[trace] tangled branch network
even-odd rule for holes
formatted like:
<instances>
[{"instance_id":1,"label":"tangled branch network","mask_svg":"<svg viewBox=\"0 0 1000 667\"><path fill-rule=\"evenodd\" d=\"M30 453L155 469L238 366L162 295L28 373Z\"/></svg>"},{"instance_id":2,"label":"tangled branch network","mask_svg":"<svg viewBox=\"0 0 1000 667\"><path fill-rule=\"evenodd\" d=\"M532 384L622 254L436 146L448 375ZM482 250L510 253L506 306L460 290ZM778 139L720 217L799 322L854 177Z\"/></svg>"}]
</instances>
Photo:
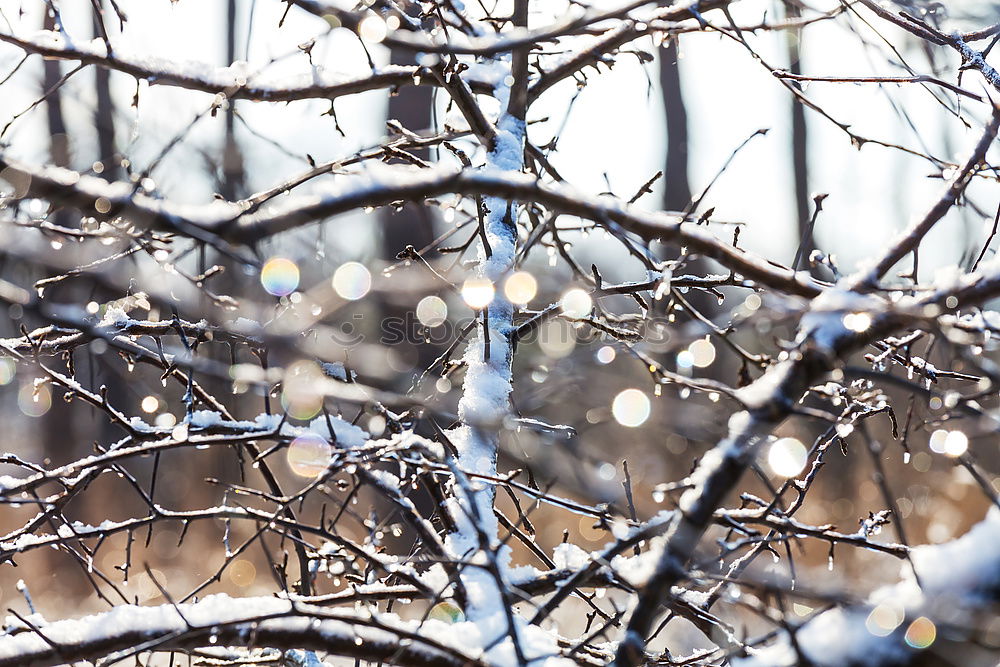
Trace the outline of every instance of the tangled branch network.
<instances>
[{"instance_id":1,"label":"tangled branch network","mask_svg":"<svg viewBox=\"0 0 1000 667\"><path fill-rule=\"evenodd\" d=\"M365 662L420 667L563 665L994 665L1000 650L1000 369L997 354L1000 261L995 254L1000 75L989 62L1000 28L996 3L725 0L607 2L265 0L227 4L225 68L189 60L178 33L171 58L152 51L157 21L198 0L4 0L0 2L0 263L0 390L5 436L0 459L0 598L8 614L0 635L0 665L333 665ZM621 128L612 114L584 133L564 129L595 84L627 68L649 77L659 59L672 161L681 99L668 93L668 59L689 46L692 61L716 50L713 81L686 82L685 92L730 87L730 60L764 73L759 91L785 100L816 134L794 151L846 143L860 165L919 165L898 179L910 218L899 223L872 212L850 222L839 203L859 196L845 179L810 197L796 185L800 214L791 254L777 238L787 215L776 191L766 218L743 215L741 202L767 168L738 172L750 152L779 133L760 130L734 149L705 141L695 191L668 205L654 199L687 179L686 168L603 190L573 179L603 159L587 142ZM835 96L848 89L873 101L853 112ZM388 103L390 119L373 134L362 129ZM757 100L744 99L725 111L733 120ZM822 46L836 37L860 57ZM811 161L796 157L795 181Z\"/></svg>"}]
</instances>

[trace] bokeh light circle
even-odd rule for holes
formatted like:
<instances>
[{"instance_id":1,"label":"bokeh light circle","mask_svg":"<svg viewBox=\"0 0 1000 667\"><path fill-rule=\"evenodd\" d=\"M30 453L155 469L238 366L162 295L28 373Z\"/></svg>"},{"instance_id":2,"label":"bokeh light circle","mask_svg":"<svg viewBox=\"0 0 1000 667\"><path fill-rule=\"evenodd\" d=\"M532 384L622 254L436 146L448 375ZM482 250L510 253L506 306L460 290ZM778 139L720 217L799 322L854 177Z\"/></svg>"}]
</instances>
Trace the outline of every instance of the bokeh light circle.
<instances>
[{"instance_id":1,"label":"bokeh light circle","mask_svg":"<svg viewBox=\"0 0 1000 667\"><path fill-rule=\"evenodd\" d=\"M41 384L35 385L26 382L20 389L18 393L18 407L24 415L31 417L40 417L46 414L52 406L52 400L51 391L47 384Z\"/></svg>"},{"instance_id":2,"label":"bokeh light circle","mask_svg":"<svg viewBox=\"0 0 1000 667\"><path fill-rule=\"evenodd\" d=\"M438 326L446 321L448 312L447 304L440 298L436 296L428 296L420 300L416 308L416 316L423 326L432 327Z\"/></svg>"},{"instance_id":3,"label":"bokeh light circle","mask_svg":"<svg viewBox=\"0 0 1000 667\"><path fill-rule=\"evenodd\" d=\"M786 437L774 441L768 451L767 460L769 468L777 475L787 478L795 477L805 468L808 458L808 451L800 441L794 438Z\"/></svg>"},{"instance_id":4,"label":"bokeh light circle","mask_svg":"<svg viewBox=\"0 0 1000 667\"><path fill-rule=\"evenodd\" d=\"M532 274L524 271L518 271L509 276L504 284L504 293L508 300L515 304L524 305L531 301L535 296L537 292L537 282Z\"/></svg>"},{"instance_id":5,"label":"bokeh light circle","mask_svg":"<svg viewBox=\"0 0 1000 667\"><path fill-rule=\"evenodd\" d=\"M640 426L649 418L651 411L651 403L649 397L639 389L630 388L619 393L612 402L612 414L616 421L624 426L632 428Z\"/></svg>"},{"instance_id":6,"label":"bokeh light circle","mask_svg":"<svg viewBox=\"0 0 1000 667\"><path fill-rule=\"evenodd\" d=\"M958 457L962 455L967 451L969 442L966 434L960 431L951 431L943 429L938 429L933 432L929 440L929 446L932 451L952 457Z\"/></svg>"},{"instance_id":7,"label":"bokeh light circle","mask_svg":"<svg viewBox=\"0 0 1000 667\"><path fill-rule=\"evenodd\" d=\"M229 579L233 584L244 588L252 585L256 578L256 568L253 563L245 559L236 559L230 566L227 571Z\"/></svg>"},{"instance_id":8,"label":"bokeh light circle","mask_svg":"<svg viewBox=\"0 0 1000 667\"><path fill-rule=\"evenodd\" d=\"M326 378L322 370L315 362L303 360L292 364L286 369L283 379L283 385L281 397L282 406L293 419L305 421L314 418L322 409L324 397L323 388L323 383Z\"/></svg>"},{"instance_id":9,"label":"bokeh light circle","mask_svg":"<svg viewBox=\"0 0 1000 667\"><path fill-rule=\"evenodd\" d=\"M296 290L299 284L300 276L299 268L294 261L281 257L270 258L264 265L260 275L261 284L269 294L280 297L289 295Z\"/></svg>"},{"instance_id":10,"label":"bokeh light circle","mask_svg":"<svg viewBox=\"0 0 1000 667\"><path fill-rule=\"evenodd\" d=\"M428 619L441 621L449 624L462 622L466 621L464 613L460 607L454 603L446 600L435 605L428 613Z\"/></svg>"},{"instance_id":11,"label":"bokeh light circle","mask_svg":"<svg viewBox=\"0 0 1000 667\"><path fill-rule=\"evenodd\" d=\"M866 619L866 628L873 636L884 637L889 635L905 620L905 613L901 606L891 604L887 602L880 604L873 608Z\"/></svg>"},{"instance_id":12,"label":"bokeh light circle","mask_svg":"<svg viewBox=\"0 0 1000 667\"><path fill-rule=\"evenodd\" d=\"M351 261L342 265L335 271L332 281L333 288L340 297L349 300L357 300L362 298L371 290L371 274L363 264Z\"/></svg>"},{"instance_id":13,"label":"bokeh light circle","mask_svg":"<svg viewBox=\"0 0 1000 667\"><path fill-rule=\"evenodd\" d=\"M711 365L715 361L716 355L716 349L712 342L707 339L700 339L691 343L688 349L691 356L691 363L698 368L705 368Z\"/></svg>"},{"instance_id":14,"label":"bokeh light circle","mask_svg":"<svg viewBox=\"0 0 1000 667\"><path fill-rule=\"evenodd\" d=\"M289 444L286 457L290 470L297 475L308 478L315 478L326 470L331 458L333 449L325 439L317 434L309 432L297 437Z\"/></svg>"},{"instance_id":15,"label":"bokeh light circle","mask_svg":"<svg viewBox=\"0 0 1000 667\"><path fill-rule=\"evenodd\" d=\"M598 362L605 365L613 362L616 357L616 350L610 346L602 346L595 355Z\"/></svg>"},{"instance_id":16,"label":"bokeh light circle","mask_svg":"<svg viewBox=\"0 0 1000 667\"><path fill-rule=\"evenodd\" d=\"M371 43L380 43L388 36L388 25L381 17L375 14L371 14L362 19L358 26L358 34L364 42Z\"/></svg>"},{"instance_id":17,"label":"bokeh light circle","mask_svg":"<svg viewBox=\"0 0 1000 667\"><path fill-rule=\"evenodd\" d=\"M568 317L577 319L587 317L590 313L593 306L593 302L590 296L586 291L576 288L565 293L560 302L560 306L563 313Z\"/></svg>"},{"instance_id":18,"label":"bokeh light circle","mask_svg":"<svg viewBox=\"0 0 1000 667\"><path fill-rule=\"evenodd\" d=\"M461 293L463 300L471 307L477 310L481 310L487 306L492 302L495 295L495 288L492 282L483 278L469 278L462 286Z\"/></svg>"},{"instance_id":19,"label":"bokeh light circle","mask_svg":"<svg viewBox=\"0 0 1000 667\"><path fill-rule=\"evenodd\" d=\"M848 313L843 316L842 321L845 328L851 331L860 333L865 331L870 328L872 321L871 316L866 313Z\"/></svg>"},{"instance_id":20,"label":"bokeh light circle","mask_svg":"<svg viewBox=\"0 0 1000 667\"><path fill-rule=\"evenodd\" d=\"M2 357L0 360L0 385L5 385L10 383L16 377L16 364L13 359L6 357Z\"/></svg>"},{"instance_id":21,"label":"bokeh light circle","mask_svg":"<svg viewBox=\"0 0 1000 667\"><path fill-rule=\"evenodd\" d=\"M905 641L910 647L918 649L925 649L932 645L936 638L936 627L932 620L925 617L919 617L910 624L907 629L904 638Z\"/></svg>"}]
</instances>

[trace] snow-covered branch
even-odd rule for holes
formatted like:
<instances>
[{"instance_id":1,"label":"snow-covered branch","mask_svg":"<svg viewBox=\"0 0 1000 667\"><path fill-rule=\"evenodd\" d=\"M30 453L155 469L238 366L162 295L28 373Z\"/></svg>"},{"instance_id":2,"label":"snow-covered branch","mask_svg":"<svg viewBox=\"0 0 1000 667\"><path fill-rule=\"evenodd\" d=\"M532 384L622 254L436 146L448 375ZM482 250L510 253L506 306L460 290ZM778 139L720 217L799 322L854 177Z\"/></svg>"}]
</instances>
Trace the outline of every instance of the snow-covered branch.
<instances>
[{"instance_id":1,"label":"snow-covered branch","mask_svg":"<svg viewBox=\"0 0 1000 667\"><path fill-rule=\"evenodd\" d=\"M419 84L434 85L434 79L426 69L418 66L393 66L384 68L363 77L353 78L316 71L301 75L297 81L286 76L276 77L251 72L246 64L234 64L230 67L216 68L203 63L174 61L142 56L116 50L109 55L102 41L68 42L61 33L45 32L32 35L14 35L0 32L0 41L13 45L30 54L36 54L48 59L75 61L123 73L153 85L165 85L222 96L230 100L247 100L263 102L287 102L310 99L333 99L375 90ZM484 85L477 82L476 87L482 91Z\"/></svg>"},{"instance_id":2,"label":"snow-covered branch","mask_svg":"<svg viewBox=\"0 0 1000 667\"><path fill-rule=\"evenodd\" d=\"M805 662L822 667L835 667L852 664L893 665L920 664L922 650L938 640L957 646L983 632L1000 599L1000 510L993 508L982 521L959 539L941 544L916 547L909 557L913 565L903 565L901 582L875 590L865 604L837 608L816 614L799 627L793 628L794 642L785 635L775 644L734 662L737 667L787 667Z\"/></svg>"},{"instance_id":3,"label":"snow-covered branch","mask_svg":"<svg viewBox=\"0 0 1000 667\"><path fill-rule=\"evenodd\" d=\"M173 650L213 645L322 651L361 659L377 659L391 664L454 667L485 664L463 650L469 644L454 634L449 626L439 621L429 621L420 626L391 615L376 617L337 612L271 597L253 598L234 598L224 595L214 595L195 603L143 607L123 605L105 613L74 620L47 622L38 618L9 620L6 636L0 637L0 665L5 667L44 666L102 658L123 659L140 652Z\"/></svg>"},{"instance_id":4,"label":"snow-covered branch","mask_svg":"<svg viewBox=\"0 0 1000 667\"><path fill-rule=\"evenodd\" d=\"M525 174L506 173L491 169L481 171L436 169L414 171L402 168L378 169L351 178L352 183L329 192L284 201L273 209L245 215L239 202L217 202L203 206L180 205L138 193L123 183L108 184L104 180L53 167L38 169L0 155L0 167L23 177L30 195L81 208L98 219L125 216L133 224L179 234L208 242L253 243L333 216L366 207L382 206L402 200L418 202L447 194L490 196L542 205L557 213L581 217L616 231L620 229L650 240L681 243L754 281L798 296L816 296L823 286L806 275L774 265L730 244L705 228L677 214L647 212L613 199L592 197L563 185L547 185ZM102 200L111 206L103 214L96 206Z\"/></svg>"}]
</instances>

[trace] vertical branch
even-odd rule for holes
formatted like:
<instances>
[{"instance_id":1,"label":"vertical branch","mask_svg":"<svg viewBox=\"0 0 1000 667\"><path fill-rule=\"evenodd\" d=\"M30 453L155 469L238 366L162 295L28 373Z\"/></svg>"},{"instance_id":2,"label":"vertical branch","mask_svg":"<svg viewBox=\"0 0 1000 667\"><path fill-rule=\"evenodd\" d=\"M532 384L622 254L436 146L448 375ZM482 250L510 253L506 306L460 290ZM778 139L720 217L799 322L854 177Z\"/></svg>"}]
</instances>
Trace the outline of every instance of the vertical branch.
<instances>
[{"instance_id":1,"label":"vertical branch","mask_svg":"<svg viewBox=\"0 0 1000 667\"><path fill-rule=\"evenodd\" d=\"M44 60L43 65L43 90L52 92L44 99L49 140L50 159L55 166L70 167L70 144L62 101L61 82L63 78L60 61ZM73 407L61 400L53 400L46 420L40 424L38 439L45 456L55 459L70 452L75 454L80 443L85 437ZM69 228L77 226L77 222L68 208L57 208L53 219L58 225ZM63 30L61 18L57 12L46 12L43 25L45 30ZM84 582L73 581L73 591L66 591L69 595L82 593L85 589ZM57 562L54 558L49 564L53 568Z\"/></svg>"},{"instance_id":2,"label":"vertical branch","mask_svg":"<svg viewBox=\"0 0 1000 667\"><path fill-rule=\"evenodd\" d=\"M228 200L234 200L240 196L244 187L244 171L242 155L235 136L235 102L231 99L225 113L225 134L222 171L223 180L221 190L221 194ZM226 64L231 65L235 62L236 44L236 0L228 0L227 5Z\"/></svg>"},{"instance_id":3,"label":"vertical branch","mask_svg":"<svg viewBox=\"0 0 1000 667\"><path fill-rule=\"evenodd\" d=\"M815 244L808 226L810 222L808 164L808 141L805 108L796 96L791 97L791 121L792 125L791 146L798 238L802 239L801 256L808 258ZM785 36L790 72L795 75L802 75L801 60L801 28L785 30ZM785 3L786 16L790 21L801 17L801 8L794 1ZM790 84L799 87L799 83Z\"/></svg>"},{"instance_id":4,"label":"vertical branch","mask_svg":"<svg viewBox=\"0 0 1000 667\"><path fill-rule=\"evenodd\" d=\"M411 246L417 250L433 244L436 218L432 207L408 204L398 209L392 206L379 209L378 216L379 253L384 260L392 262L401 251ZM433 90L430 86L401 86L388 94L387 121L415 134L432 128ZM414 369L429 369L445 349L431 341L416 343L420 338L407 329L403 342L395 347ZM404 291L379 293L376 298L382 321L408 322L413 309L412 295ZM394 48L390 52L390 63L395 66L417 64L413 50ZM422 514L429 515L433 510L433 500L425 493L411 493L407 496ZM407 535L396 536L390 532L385 536L385 542L401 551L413 540ZM387 516L395 507L382 496L377 494L371 500L380 516ZM394 388L403 390L420 375L399 374L395 379L398 383ZM423 160L430 159L430 149L413 150L412 154ZM400 7L399 12L417 12L416 4Z\"/></svg>"},{"instance_id":5,"label":"vertical branch","mask_svg":"<svg viewBox=\"0 0 1000 667\"><path fill-rule=\"evenodd\" d=\"M52 91L45 100L46 111L50 141L50 153L53 164L62 167L69 167L69 148L67 131L62 106L62 96L58 86L62 77L60 60L43 60L43 90ZM45 15L43 26L45 30L54 30L57 26L55 15L48 11Z\"/></svg>"},{"instance_id":6,"label":"vertical branch","mask_svg":"<svg viewBox=\"0 0 1000 667\"><path fill-rule=\"evenodd\" d=\"M461 425L453 436L461 470L495 477L502 424L508 412L512 375L513 306L499 291L484 313L484 326L467 349L465 357L467 367L459 409ZM497 68L510 64L510 77L499 77L494 93L501 105L495 142L487 156L487 169L518 173L523 169L529 45L515 49L511 56L499 55L493 59ZM488 540L490 552L497 550L497 525L494 511L495 487L487 485L477 488L456 486L453 513L457 520L457 529L447 540L454 557L466 558L480 550L480 544ZM513 269L517 246L516 204L501 197L486 197L485 235L491 252L487 257L485 242L480 248L476 274L496 285ZM462 576L468 595L467 615L474 622L505 614L507 629L519 658L521 654L516 628L506 601L504 574L506 562L488 554L488 562L500 561L493 568L466 567ZM515 27L527 27L528 0L516 0L512 19ZM483 353L489 344L489 358Z\"/></svg>"},{"instance_id":7,"label":"vertical branch","mask_svg":"<svg viewBox=\"0 0 1000 667\"><path fill-rule=\"evenodd\" d=\"M102 163L104 168L101 174L107 181L114 181L120 178L120 161L116 158L115 139L114 106L110 90L110 70L102 67L94 68L95 76L96 108L94 118L94 124L96 129L98 142L98 160ZM93 33L95 37L106 36L101 12L101 4L95 0L93 19Z\"/></svg>"},{"instance_id":8,"label":"vertical branch","mask_svg":"<svg viewBox=\"0 0 1000 667\"><path fill-rule=\"evenodd\" d=\"M512 67L513 85L511 86L507 114L518 121L523 125L525 120L528 102L528 60L530 45L525 44L512 52ZM515 0L515 4L512 18L513 26L520 28L526 28L528 23L528 0Z\"/></svg>"},{"instance_id":9,"label":"vertical branch","mask_svg":"<svg viewBox=\"0 0 1000 667\"><path fill-rule=\"evenodd\" d=\"M666 130L666 152L663 169L664 185L662 208L668 211L693 211L691 189L688 172L689 168L689 133L687 109L683 94L679 58L679 38L675 36L664 43L660 53L659 78ZM706 258L690 254L680 257L680 245L661 244L656 252L660 260L678 258L688 272L709 272L710 263ZM707 293L692 293L691 300L697 310L710 316L718 309L718 301ZM653 300L652 307L658 314L665 315L664 309L668 307L669 300Z\"/></svg>"},{"instance_id":10,"label":"vertical branch","mask_svg":"<svg viewBox=\"0 0 1000 667\"><path fill-rule=\"evenodd\" d=\"M660 67L659 76L666 123L667 145L664 173L664 191L663 202L665 210L685 210L692 199L688 177L688 120L681 86L678 44L676 38L665 42L660 53Z\"/></svg>"}]
</instances>

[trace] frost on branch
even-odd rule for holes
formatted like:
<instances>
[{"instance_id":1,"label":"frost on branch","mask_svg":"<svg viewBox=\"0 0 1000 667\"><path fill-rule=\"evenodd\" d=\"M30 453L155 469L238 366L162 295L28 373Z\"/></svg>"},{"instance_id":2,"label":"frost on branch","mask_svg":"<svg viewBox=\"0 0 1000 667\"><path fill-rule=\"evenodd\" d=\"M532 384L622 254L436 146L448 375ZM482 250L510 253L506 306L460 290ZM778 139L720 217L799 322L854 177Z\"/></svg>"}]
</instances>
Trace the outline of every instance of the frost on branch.
<instances>
[{"instance_id":1,"label":"frost on branch","mask_svg":"<svg viewBox=\"0 0 1000 667\"><path fill-rule=\"evenodd\" d=\"M798 654L787 639L734 664L746 667L775 667L800 664L800 655L804 655L813 664L827 666L854 664L900 664L915 660L920 650L928 647L940 636L942 641L957 644L971 640L976 628L991 614L1000 599L1000 510L994 507L983 520L958 539L938 545L921 546L912 550L909 557L913 565L902 566L900 583L875 590L864 605L849 606L819 613L794 631Z\"/></svg>"}]
</instances>

